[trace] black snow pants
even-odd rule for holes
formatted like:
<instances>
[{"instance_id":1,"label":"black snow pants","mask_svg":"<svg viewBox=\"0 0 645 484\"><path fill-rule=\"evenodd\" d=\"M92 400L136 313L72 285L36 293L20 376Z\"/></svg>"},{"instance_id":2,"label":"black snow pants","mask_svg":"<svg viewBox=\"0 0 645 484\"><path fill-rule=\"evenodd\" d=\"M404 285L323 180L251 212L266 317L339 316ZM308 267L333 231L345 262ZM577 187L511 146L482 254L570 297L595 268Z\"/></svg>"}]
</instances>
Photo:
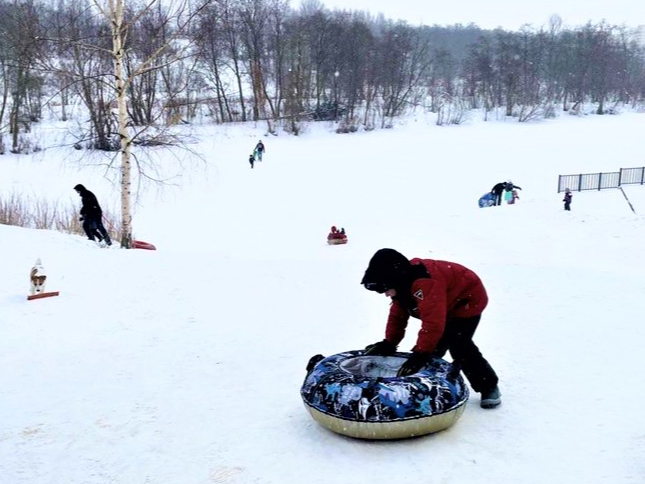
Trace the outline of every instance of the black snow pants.
<instances>
[{"instance_id":1,"label":"black snow pants","mask_svg":"<svg viewBox=\"0 0 645 484\"><path fill-rule=\"evenodd\" d=\"M471 318L455 319L448 320L443 334L433 354L434 356L443 357L449 350L454 364L459 366L470 383L474 391L480 393L488 392L498 385L498 376L475 344L472 339L481 317L479 315Z\"/></svg>"},{"instance_id":2,"label":"black snow pants","mask_svg":"<svg viewBox=\"0 0 645 484\"><path fill-rule=\"evenodd\" d=\"M108 245L111 245L112 242L108 233L102 222L102 215L92 215L88 216L85 216L83 222L83 228L89 240L94 240L97 236L99 241L105 240Z\"/></svg>"}]
</instances>

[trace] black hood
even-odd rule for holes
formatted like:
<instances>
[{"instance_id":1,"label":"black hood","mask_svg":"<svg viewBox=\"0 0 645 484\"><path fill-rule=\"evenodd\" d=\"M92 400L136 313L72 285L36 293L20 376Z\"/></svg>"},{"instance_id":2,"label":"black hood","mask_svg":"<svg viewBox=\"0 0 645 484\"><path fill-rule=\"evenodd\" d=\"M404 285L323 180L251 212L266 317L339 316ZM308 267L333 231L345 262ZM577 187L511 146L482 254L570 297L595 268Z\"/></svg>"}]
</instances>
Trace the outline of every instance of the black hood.
<instances>
[{"instance_id":1,"label":"black hood","mask_svg":"<svg viewBox=\"0 0 645 484\"><path fill-rule=\"evenodd\" d=\"M385 248L377 251L371 259L360 284L381 284L387 286L388 289L392 288L399 289L406 287L411 278L412 272L412 265L408 259L400 253L392 249Z\"/></svg>"},{"instance_id":2,"label":"black hood","mask_svg":"<svg viewBox=\"0 0 645 484\"><path fill-rule=\"evenodd\" d=\"M75 191L82 193L88 190L81 184L77 184L74 188Z\"/></svg>"}]
</instances>

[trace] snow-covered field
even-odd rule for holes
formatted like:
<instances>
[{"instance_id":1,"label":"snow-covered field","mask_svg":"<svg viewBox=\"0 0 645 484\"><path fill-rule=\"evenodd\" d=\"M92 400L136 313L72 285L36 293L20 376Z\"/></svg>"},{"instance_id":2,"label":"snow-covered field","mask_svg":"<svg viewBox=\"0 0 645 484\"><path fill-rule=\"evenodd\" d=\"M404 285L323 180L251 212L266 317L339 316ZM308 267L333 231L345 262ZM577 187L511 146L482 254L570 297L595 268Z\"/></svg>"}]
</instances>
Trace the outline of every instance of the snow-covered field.
<instances>
[{"instance_id":1,"label":"snow-covered field","mask_svg":"<svg viewBox=\"0 0 645 484\"><path fill-rule=\"evenodd\" d=\"M564 118L541 123L492 122L442 128L421 117L388 131L336 136L329 126L311 126L303 136L264 137L261 125L207 127L196 129L205 163L180 165L172 152L165 155L165 171L181 173L166 190L145 190L134 215L135 238L156 244L158 251L100 249L82 237L0 225L0 484L65 484L348 483L353 482L442 483L639 484L645 481L645 421L640 410L645 398L642 374L645 362L642 299L645 289L645 186L626 187L637 214L632 213L619 190L574 193L572 212L564 212L557 188L557 174L591 173L645 165L642 144L645 114ZM474 339L500 375L503 405L495 410L482 410L474 393L462 418L447 431L410 441L362 442L331 433L312 421L298 394L309 356L358 349L382 338L389 301L358 284L373 252L385 246L409 256L455 260L475 270L482 278L492 299ZM80 182L96 193L103 206L118 208L119 195L101 169L73 164L77 152L58 149L23 157L0 158L0 194L16 192L79 204L72 187ZM496 183L510 178L522 188L518 205L479 209L476 200ZM47 290L59 290L59 297L27 302L28 271L39 256L49 275ZM348 245L329 247L325 238L332 223L347 229ZM264 160L251 171L247 157L260 137L268 148ZM419 322L412 321L402 351L413 347Z\"/></svg>"}]
</instances>

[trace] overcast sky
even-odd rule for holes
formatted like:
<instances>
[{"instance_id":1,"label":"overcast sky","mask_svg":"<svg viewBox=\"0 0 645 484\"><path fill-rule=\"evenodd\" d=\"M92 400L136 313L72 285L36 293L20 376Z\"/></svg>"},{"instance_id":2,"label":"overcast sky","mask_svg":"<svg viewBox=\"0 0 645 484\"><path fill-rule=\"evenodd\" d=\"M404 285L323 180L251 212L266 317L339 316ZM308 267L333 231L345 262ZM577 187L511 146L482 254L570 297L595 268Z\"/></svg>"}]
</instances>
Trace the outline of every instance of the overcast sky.
<instances>
[{"instance_id":1,"label":"overcast sky","mask_svg":"<svg viewBox=\"0 0 645 484\"><path fill-rule=\"evenodd\" d=\"M381 12L388 18L406 20L412 24L428 24L451 25L456 23L467 24L472 22L483 28L491 29L500 26L508 30L517 30L524 24L531 24L537 27L546 24L552 14L558 14L567 26L583 25L588 21L597 22L604 19L613 24L624 24L630 27L645 25L645 0L531 0L527 1L515 0L449 0L440 2L429 0L320 0L326 7L368 11L374 14ZM296 7L300 2L296 0L291 4Z\"/></svg>"}]
</instances>

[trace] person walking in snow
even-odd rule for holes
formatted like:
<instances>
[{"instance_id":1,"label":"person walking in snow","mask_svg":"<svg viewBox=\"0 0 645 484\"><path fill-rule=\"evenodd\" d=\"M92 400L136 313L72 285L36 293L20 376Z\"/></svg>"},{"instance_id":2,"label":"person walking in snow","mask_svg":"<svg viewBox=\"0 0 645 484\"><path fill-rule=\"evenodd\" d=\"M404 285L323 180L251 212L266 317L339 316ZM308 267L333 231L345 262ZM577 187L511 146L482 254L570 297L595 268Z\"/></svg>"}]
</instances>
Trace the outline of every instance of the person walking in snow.
<instances>
[{"instance_id":1,"label":"person walking in snow","mask_svg":"<svg viewBox=\"0 0 645 484\"><path fill-rule=\"evenodd\" d=\"M82 206L80 212L80 220L83 224L83 228L89 240L95 241L97 236L99 243L103 241L110 247L112 244L110 237L102 222L102 210L95 195L81 184L77 184L74 188L81 198L82 202Z\"/></svg>"},{"instance_id":2,"label":"person walking in snow","mask_svg":"<svg viewBox=\"0 0 645 484\"><path fill-rule=\"evenodd\" d=\"M254 167L255 157L253 153L252 153L249 158L249 162L251 166L252 170Z\"/></svg>"},{"instance_id":3,"label":"person walking in snow","mask_svg":"<svg viewBox=\"0 0 645 484\"><path fill-rule=\"evenodd\" d=\"M564 205L564 210L569 211L571 210L570 205L571 207L572 197L571 189L567 188L565 190L565 194L563 199Z\"/></svg>"},{"instance_id":4,"label":"person walking in snow","mask_svg":"<svg viewBox=\"0 0 645 484\"><path fill-rule=\"evenodd\" d=\"M384 340L366 346L365 355L393 355L404 337L410 316L420 319L421 325L416 344L412 349L412 355L400 368L397 376L407 376L418 372L434 357L442 357L449 350L455 366L464 372L474 391L481 394L481 408L493 408L501 404L501 395L498 385L498 376L475 344L472 339L488 301L487 293L479 277L471 270L459 264L446 261L416 258L409 260L399 252L386 248L376 252L370 261L361 283L367 289L390 297L392 301L387 322Z\"/></svg>"},{"instance_id":5,"label":"person walking in snow","mask_svg":"<svg viewBox=\"0 0 645 484\"><path fill-rule=\"evenodd\" d=\"M258 159L258 161L262 161L263 154L265 151L265 147L262 141L260 140L259 140L256 146L254 151Z\"/></svg>"}]
</instances>

